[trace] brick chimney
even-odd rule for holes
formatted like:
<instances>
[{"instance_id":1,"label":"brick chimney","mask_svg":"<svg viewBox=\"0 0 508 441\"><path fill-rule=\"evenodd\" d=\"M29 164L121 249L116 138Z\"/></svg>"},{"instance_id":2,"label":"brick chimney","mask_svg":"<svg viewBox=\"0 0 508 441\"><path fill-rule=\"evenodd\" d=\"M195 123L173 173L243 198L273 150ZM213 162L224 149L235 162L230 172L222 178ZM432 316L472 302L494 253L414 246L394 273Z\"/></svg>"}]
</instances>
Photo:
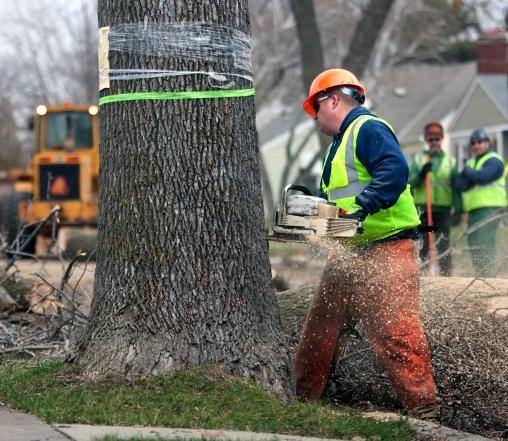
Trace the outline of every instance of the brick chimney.
<instances>
[{"instance_id":1,"label":"brick chimney","mask_svg":"<svg viewBox=\"0 0 508 441\"><path fill-rule=\"evenodd\" d=\"M508 47L506 39L505 31L501 29L484 32L478 43L478 55L477 70L478 74L508 74Z\"/></svg>"}]
</instances>

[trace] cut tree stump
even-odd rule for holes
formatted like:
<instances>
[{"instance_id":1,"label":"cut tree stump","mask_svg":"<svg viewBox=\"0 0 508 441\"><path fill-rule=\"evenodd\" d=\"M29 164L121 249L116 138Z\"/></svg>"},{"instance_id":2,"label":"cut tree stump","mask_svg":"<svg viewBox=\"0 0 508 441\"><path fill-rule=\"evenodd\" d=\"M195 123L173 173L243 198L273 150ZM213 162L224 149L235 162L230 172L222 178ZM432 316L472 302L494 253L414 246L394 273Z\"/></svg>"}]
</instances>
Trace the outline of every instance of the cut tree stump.
<instances>
[{"instance_id":1,"label":"cut tree stump","mask_svg":"<svg viewBox=\"0 0 508 441\"><path fill-rule=\"evenodd\" d=\"M282 325L287 335L294 336L299 336L302 328L309 305L315 290L315 287L309 286L277 293L276 295L281 317Z\"/></svg>"},{"instance_id":2,"label":"cut tree stump","mask_svg":"<svg viewBox=\"0 0 508 441\"><path fill-rule=\"evenodd\" d=\"M494 437L502 437L508 435L508 370L505 365L508 358L508 321L505 314L508 301L508 279L477 279L454 277L423 277L421 281L421 314L423 326L429 342L435 379L439 395L450 410L449 414L440 422L448 427ZM399 405L388 378L378 365L369 344L362 334L361 323L355 325L351 335L346 336L344 343L337 352L326 393L328 398L339 403L352 404L369 402L380 407L396 409ZM302 287L277 294L283 328L294 345L298 340L315 287Z\"/></svg>"}]
</instances>

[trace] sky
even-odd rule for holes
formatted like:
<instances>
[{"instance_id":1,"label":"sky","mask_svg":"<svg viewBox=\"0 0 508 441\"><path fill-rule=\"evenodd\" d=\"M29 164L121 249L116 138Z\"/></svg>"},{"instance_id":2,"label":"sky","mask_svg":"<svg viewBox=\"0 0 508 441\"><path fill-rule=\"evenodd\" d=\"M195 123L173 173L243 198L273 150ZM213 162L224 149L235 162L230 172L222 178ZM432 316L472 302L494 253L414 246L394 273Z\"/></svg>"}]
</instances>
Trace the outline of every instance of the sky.
<instances>
[{"instance_id":1,"label":"sky","mask_svg":"<svg viewBox=\"0 0 508 441\"><path fill-rule=\"evenodd\" d=\"M505 12L508 8L508 0L494 0L490 1L482 2L487 4L486 8L486 12L487 13L483 12L483 8L477 8L480 24L484 30L494 27L504 26L504 18ZM475 3L479 3L477 0Z\"/></svg>"}]
</instances>

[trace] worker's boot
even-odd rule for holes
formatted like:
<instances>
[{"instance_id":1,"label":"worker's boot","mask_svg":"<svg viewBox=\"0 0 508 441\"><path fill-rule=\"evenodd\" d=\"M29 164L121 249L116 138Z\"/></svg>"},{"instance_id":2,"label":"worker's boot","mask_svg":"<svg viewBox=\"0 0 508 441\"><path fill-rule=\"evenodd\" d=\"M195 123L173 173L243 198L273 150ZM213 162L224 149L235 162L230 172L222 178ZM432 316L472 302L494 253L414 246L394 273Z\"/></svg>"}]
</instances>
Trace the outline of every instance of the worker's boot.
<instances>
[{"instance_id":1,"label":"worker's boot","mask_svg":"<svg viewBox=\"0 0 508 441\"><path fill-rule=\"evenodd\" d=\"M437 397L436 403L432 404L419 406L409 409L405 412L407 416L423 420L446 425L455 418L457 414L457 410L452 402L446 402L439 397Z\"/></svg>"},{"instance_id":2,"label":"worker's boot","mask_svg":"<svg viewBox=\"0 0 508 441\"><path fill-rule=\"evenodd\" d=\"M433 404L429 405L425 405L409 409L405 412L408 417L410 417L432 422L439 423L441 420L441 406L438 404Z\"/></svg>"}]
</instances>

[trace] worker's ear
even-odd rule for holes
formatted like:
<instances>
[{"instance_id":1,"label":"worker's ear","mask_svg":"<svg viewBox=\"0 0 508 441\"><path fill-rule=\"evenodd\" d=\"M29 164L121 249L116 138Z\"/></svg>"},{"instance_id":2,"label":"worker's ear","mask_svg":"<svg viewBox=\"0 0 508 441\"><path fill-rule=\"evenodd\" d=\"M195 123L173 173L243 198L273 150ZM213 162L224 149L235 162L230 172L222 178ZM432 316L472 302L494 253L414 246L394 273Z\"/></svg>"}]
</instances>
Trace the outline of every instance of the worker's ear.
<instances>
[{"instance_id":1,"label":"worker's ear","mask_svg":"<svg viewBox=\"0 0 508 441\"><path fill-rule=\"evenodd\" d=\"M331 107L335 109L338 105L340 100L338 95L337 94L333 94L332 97L333 102Z\"/></svg>"}]
</instances>

